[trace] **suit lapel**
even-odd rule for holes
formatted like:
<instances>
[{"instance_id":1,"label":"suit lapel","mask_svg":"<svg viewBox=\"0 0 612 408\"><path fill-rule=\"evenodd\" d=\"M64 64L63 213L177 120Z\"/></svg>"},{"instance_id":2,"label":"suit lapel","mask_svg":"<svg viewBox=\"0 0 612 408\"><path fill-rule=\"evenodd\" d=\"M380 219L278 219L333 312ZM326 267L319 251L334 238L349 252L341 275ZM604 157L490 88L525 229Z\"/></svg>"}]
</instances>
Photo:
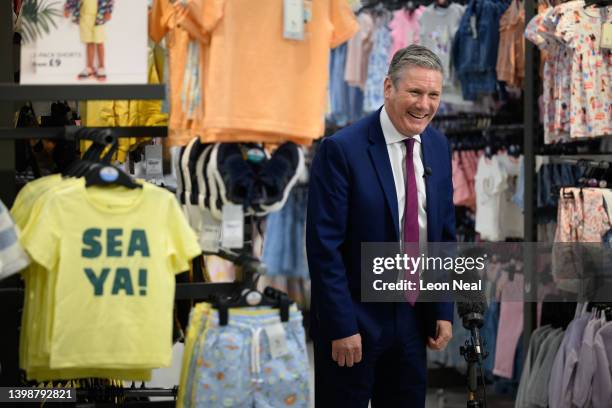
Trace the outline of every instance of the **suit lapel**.
<instances>
[{"instance_id":1,"label":"suit lapel","mask_svg":"<svg viewBox=\"0 0 612 408\"><path fill-rule=\"evenodd\" d=\"M437 200L436 189L432 187L432 174L436 171L434 161L435 155L433 151L433 147L429 135L429 127L427 127L421 136L423 163L424 168L430 167L431 171L431 174L425 177L426 193L426 206L428 233L428 241L432 241L431 232L435 230L434 224L437 220L436 213L437 215Z\"/></svg>"},{"instance_id":2,"label":"suit lapel","mask_svg":"<svg viewBox=\"0 0 612 408\"><path fill-rule=\"evenodd\" d=\"M380 118L379 114L374 114L372 123L369 128L369 139L371 144L368 151L384 193L388 209L391 213L396 234L395 241L399 240L399 218L397 198L392 170L386 144L380 123Z\"/></svg>"}]
</instances>

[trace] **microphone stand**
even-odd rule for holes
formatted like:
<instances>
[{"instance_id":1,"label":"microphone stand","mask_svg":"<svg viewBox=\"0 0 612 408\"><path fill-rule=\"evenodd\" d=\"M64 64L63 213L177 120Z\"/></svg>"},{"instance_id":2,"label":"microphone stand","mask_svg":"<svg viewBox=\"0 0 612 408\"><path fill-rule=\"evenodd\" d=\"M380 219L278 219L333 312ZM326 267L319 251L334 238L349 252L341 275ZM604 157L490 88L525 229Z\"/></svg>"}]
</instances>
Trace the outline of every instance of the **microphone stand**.
<instances>
[{"instance_id":1,"label":"microphone stand","mask_svg":"<svg viewBox=\"0 0 612 408\"><path fill-rule=\"evenodd\" d=\"M483 400L479 398L478 389L479 391L478 378L479 370L482 377L483 392L486 386L482 369L482 363L488 354L481 343L480 337L477 328L482 326L483 316L478 313L472 313L464 317L464 327L471 331L472 335L470 339L466 340L465 345L460 347L460 353L465 359L468 364L467 377L467 385L468 393L467 408L485 408L486 406Z\"/></svg>"}]
</instances>

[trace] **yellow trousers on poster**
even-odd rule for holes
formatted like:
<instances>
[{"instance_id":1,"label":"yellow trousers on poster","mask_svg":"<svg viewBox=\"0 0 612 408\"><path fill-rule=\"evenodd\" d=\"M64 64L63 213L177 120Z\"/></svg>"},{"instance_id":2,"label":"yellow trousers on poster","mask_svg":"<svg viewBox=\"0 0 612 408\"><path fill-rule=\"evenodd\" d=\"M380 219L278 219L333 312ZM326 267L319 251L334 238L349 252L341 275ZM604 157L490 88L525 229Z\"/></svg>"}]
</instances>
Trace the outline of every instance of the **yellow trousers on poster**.
<instances>
[{"instance_id":1,"label":"yellow trousers on poster","mask_svg":"<svg viewBox=\"0 0 612 408\"><path fill-rule=\"evenodd\" d=\"M105 36L104 25L95 25L98 5L96 0L82 0L81 3L79 23L80 31L80 40L84 43L94 43L99 44L105 42Z\"/></svg>"}]
</instances>

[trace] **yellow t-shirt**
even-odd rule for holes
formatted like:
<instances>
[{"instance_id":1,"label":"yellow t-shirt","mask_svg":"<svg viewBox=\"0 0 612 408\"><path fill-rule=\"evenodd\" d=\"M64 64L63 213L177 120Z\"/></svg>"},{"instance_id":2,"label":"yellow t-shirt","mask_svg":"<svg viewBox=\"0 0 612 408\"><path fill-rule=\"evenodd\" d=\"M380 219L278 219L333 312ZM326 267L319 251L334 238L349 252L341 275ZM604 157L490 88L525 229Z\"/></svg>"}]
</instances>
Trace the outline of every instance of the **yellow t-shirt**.
<instances>
[{"instance_id":1,"label":"yellow t-shirt","mask_svg":"<svg viewBox=\"0 0 612 408\"><path fill-rule=\"evenodd\" d=\"M204 115L201 134L202 142L230 142L247 141L276 143L288 140L303 144L308 144L323 135L330 50L351 38L359 30L355 16L346 0L316 0L311 2L312 19L304 25L304 41L283 39L283 0L276 0L263 2L248 0L215 0L202 2L202 28L210 33L210 44L204 81Z\"/></svg>"},{"instance_id":2,"label":"yellow t-shirt","mask_svg":"<svg viewBox=\"0 0 612 408\"><path fill-rule=\"evenodd\" d=\"M49 198L36 218L31 220L22 237L22 243L33 259L56 277L51 334L49 368L68 368L93 367L99 369L132 369L168 366L171 358L172 334L172 315L174 295L174 274L188 269L190 260L201 252L195 234L188 225L173 195L166 191L146 183L142 189L129 190L122 187L85 187L83 181Z\"/></svg>"},{"instance_id":3,"label":"yellow t-shirt","mask_svg":"<svg viewBox=\"0 0 612 408\"><path fill-rule=\"evenodd\" d=\"M26 270L22 271L22 276L25 282L25 298L20 337L20 346L19 357L20 367L25 370L28 380L46 381L57 379L70 379L96 377L103 378L112 378L122 380L132 380L149 381L151 377L151 370L145 369L126 370L89 368L71 369L49 369L50 339L54 300L53 291L55 280L55 274L46 272L45 268L34 262ZM76 179L64 179L59 175L51 175L28 183L19 193L11 210L16 222L22 229L26 228L30 219L37 219L39 213L44 206L47 198L60 194L74 185L83 182Z\"/></svg>"}]
</instances>

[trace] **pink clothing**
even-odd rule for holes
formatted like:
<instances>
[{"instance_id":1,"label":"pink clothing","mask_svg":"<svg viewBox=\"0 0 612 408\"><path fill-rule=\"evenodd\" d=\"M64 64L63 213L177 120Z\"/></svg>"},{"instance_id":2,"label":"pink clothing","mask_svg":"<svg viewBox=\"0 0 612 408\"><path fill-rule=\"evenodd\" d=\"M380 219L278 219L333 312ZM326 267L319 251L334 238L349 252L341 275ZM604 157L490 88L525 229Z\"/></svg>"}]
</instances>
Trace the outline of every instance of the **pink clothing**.
<instances>
[{"instance_id":1,"label":"pink clothing","mask_svg":"<svg viewBox=\"0 0 612 408\"><path fill-rule=\"evenodd\" d=\"M425 6L420 6L412 12L405 9L401 9L394 12L393 18L389 24L391 30L392 44L389 56L389 62L395 53L398 50L412 44L419 44L419 19L425 10Z\"/></svg>"},{"instance_id":2,"label":"pink clothing","mask_svg":"<svg viewBox=\"0 0 612 408\"><path fill-rule=\"evenodd\" d=\"M372 17L367 13L363 12L358 16L359 30L357 34L348 42L344 76L345 81L351 86L358 87L364 89L367 78L368 62L370 53L372 49L374 38L373 34L375 26Z\"/></svg>"},{"instance_id":3,"label":"pink clothing","mask_svg":"<svg viewBox=\"0 0 612 408\"><path fill-rule=\"evenodd\" d=\"M470 195L470 190L466 176L460 162L460 154L464 152L454 151L452 158L452 179L454 192L453 193L453 201L456 206L465 205L465 203L469 201Z\"/></svg>"},{"instance_id":4,"label":"pink clothing","mask_svg":"<svg viewBox=\"0 0 612 408\"><path fill-rule=\"evenodd\" d=\"M508 274L504 271L498 282L498 289L501 293L500 300L500 313L498 331L496 342L496 350L493 374L497 375L504 378L512 379L516 349L520 337L523 330L523 318L524 304L522 300L524 281L523 275L519 273L515 273L512 282L508 278Z\"/></svg>"}]
</instances>

